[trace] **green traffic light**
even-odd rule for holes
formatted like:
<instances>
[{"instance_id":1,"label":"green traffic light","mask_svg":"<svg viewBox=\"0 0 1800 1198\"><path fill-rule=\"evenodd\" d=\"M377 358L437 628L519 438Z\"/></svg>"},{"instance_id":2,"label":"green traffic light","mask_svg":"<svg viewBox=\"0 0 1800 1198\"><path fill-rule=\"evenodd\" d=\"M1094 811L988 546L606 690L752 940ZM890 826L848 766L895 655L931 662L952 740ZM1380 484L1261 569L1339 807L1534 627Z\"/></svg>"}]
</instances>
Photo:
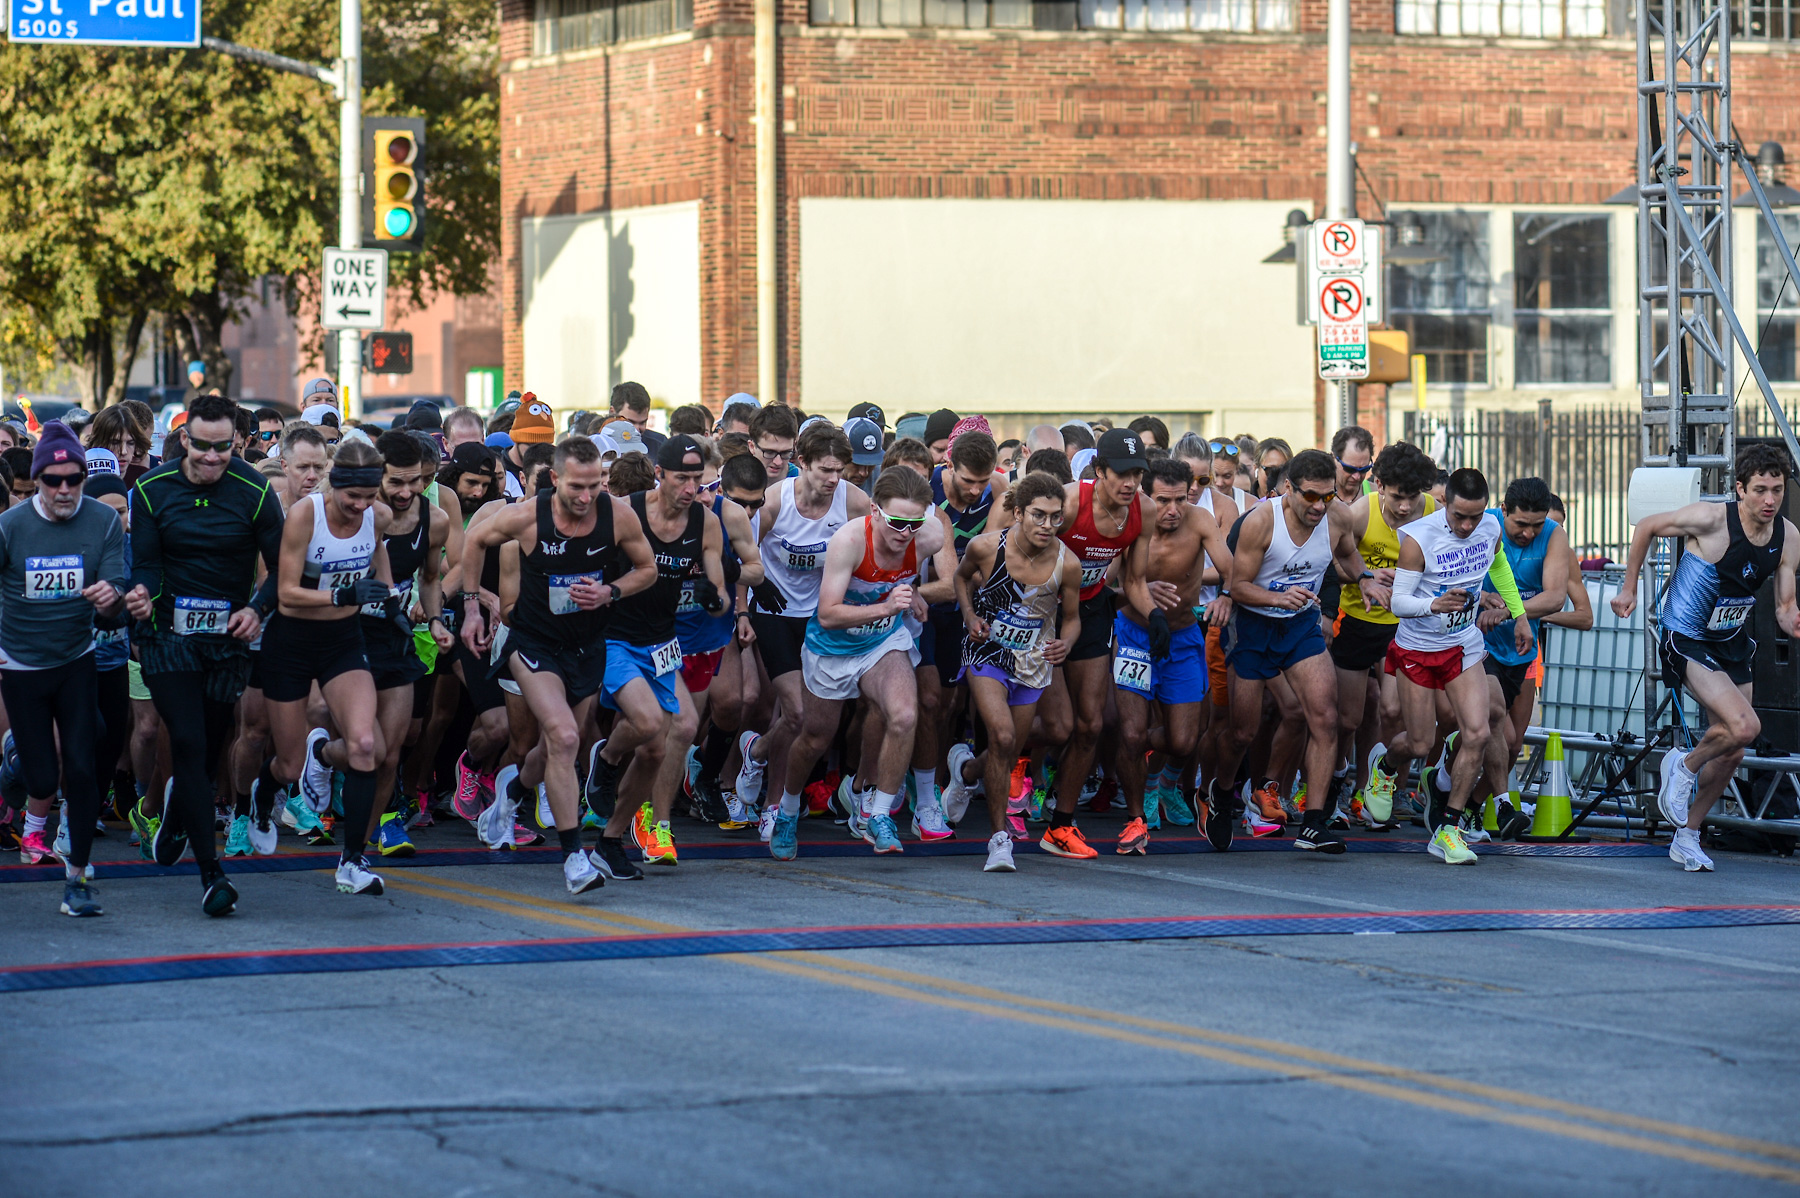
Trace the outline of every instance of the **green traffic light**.
<instances>
[{"instance_id":1,"label":"green traffic light","mask_svg":"<svg viewBox=\"0 0 1800 1198\"><path fill-rule=\"evenodd\" d=\"M408 208L397 207L389 209L384 215L382 221L387 236L398 239L409 235L413 227L414 220L412 212Z\"/></svg>"}]
</instances>

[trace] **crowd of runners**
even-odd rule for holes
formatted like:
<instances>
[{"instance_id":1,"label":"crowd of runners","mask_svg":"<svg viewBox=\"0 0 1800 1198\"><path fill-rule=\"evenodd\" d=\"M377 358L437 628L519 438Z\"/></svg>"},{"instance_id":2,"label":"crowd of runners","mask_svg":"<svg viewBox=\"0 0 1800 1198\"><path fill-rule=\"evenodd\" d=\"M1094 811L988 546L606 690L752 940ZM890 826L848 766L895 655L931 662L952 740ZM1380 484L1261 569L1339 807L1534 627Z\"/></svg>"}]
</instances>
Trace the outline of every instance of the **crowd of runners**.
<instances>
[{"instance_id":1,"label":"crowd of runners","mask_svg":"<svg viewBox=\"0 0 1800 1198\"><path fill-rule=\"evenodd\" d=\"M1527 830L1513 771L1533 711L1549 627L1589 628L1593 616L1556 496L1536 477L1498 483L1350 426L1322 449L1171 433L1159 419L1046 425L998 442L985 418L942 410L898 418L861 404L840 424L746 396L672 411L667 435L649 431L650 396L630 382L559 432L553 410L530 393L510 396L493 417L421 403L386 430L343 419L330 381L308 383L298 419L201 394L162 433L148 407L130 402L31 435L1 423L0 692L8 725L0 768L0 832L26 863L65 865L64 913L101 914L90 858L96 836L124 835L159 866L195 857L206 914L227 915L241 900L226 861L276 852L281 837L339 849L338 890L380 895L379 857L412 855L416 828L459 819L496 851L555 839L572 895L678 862L672 812L763 842L778 862L803 853L807 819L839 822L881 855L970 833L986 838L986 871L1014 871L1017 841L1069 859L1145 852L1158 830L1192 826L1218 851L1238 837L1289 837L1300 851L1344 853L1346 831L1423 823L1437 861L1474 864L1470 844ZM1773 575L1781 628L1800 636L1794 591L1800 535L1780 514L1789 462L1762 446L1737 457L1738 504L1700 504L1640 523L1614 611L1631 611L1636 568L1656 536L1686 538L1661 619L1666 681L1686 688L1711 717L1704 740L1664 760L1659 801L1684 869L1711 869L1696 832L1759 729L1750 702L1749 608Z\"/></svg>"}]
</instances>

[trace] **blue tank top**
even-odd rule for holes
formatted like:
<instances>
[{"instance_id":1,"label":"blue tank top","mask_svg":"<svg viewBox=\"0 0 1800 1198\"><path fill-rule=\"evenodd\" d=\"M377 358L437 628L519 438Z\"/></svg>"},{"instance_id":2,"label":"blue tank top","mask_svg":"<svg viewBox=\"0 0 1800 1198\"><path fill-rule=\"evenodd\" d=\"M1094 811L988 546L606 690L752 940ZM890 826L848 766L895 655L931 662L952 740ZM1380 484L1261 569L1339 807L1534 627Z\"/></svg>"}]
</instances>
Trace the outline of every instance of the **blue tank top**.
<instances>
[{"instance_id":1,"label":"blue tank top","mask_svg":"<svg viewBox=\"0 0 1800 1198\"><path fill-rule=\"evenodd\" d=\"M1785 519L1778 515L1768 544L1756 547L1745 538L1736 502L1726 505L1729 541L1726 551L1718 563L1709 563L1692 551L1681 555L1668 588L1659 620L1664 629L1698 640L1720 643L1748 633L1747 627L1761 584L1779 568L1785 533Z\"/></svg>"},{"instance_id":2,"label":"blue tank top","mask_svg":"<svg viewBox=\"0 0 1800 1198\"><path fill-rule=\"evenodd\" d=\"M1548 520L1529 546L1519 547L1502 533L1501 544L1513 573L1521 602L1525 602L1540 595L1543 589L1543 569L1550 537L1559 526L1556 521ZM1531 624L1534 640L1530 649L1523 655L1516 652L1514 645L1514 623L1509 620L1497 625L1486 633L1486 650L1499 664L1520 665L1533 661L1537 653L1537 641L1541 634L1541 619L1532 619ZM1493 508L1488 511L1504 526L1504 514L1500 508ZM1490 580L1484 580L1483 591L1494 592L1495 588Z\"/></svg>"},{"instance_id":3,"label":"blue tank top","mask_svg":"<svg viewBox=\"0 0 1800 1198\"><path fill-rule=\"evenodd\" d=\"M676 614L676 634L684 656L715 652L728 644L736 626L735 605L735 588L728 583L724 591L725 606L720 616L708 615L695 599L693 587L695 579L684 580L678 599ZM732 566L738 560L729 535L725 534L721 508L725 501L723 495L714 495L711 502L712 517L719 522L722 540L721 562L729 578Z\"/></svg>"},{"instance_id":4,"label":"blue tank top","mask_svg":"<svg viewBox=\"0 0 1800 1198\"><path fill-rule=\"evenodd\" d=\"M969 542L984 532L995 501L991 483L985 486L980 498L967 508L959 510L951 504L943 484L943 473L946 467L940 464L931 471L930 482L934 505L944 512L951 525L952 543L959 563L964 555ZM954 612L958 610L957 602L951 601L931 606L933 612Z\"/></svg>"}]
</instances>

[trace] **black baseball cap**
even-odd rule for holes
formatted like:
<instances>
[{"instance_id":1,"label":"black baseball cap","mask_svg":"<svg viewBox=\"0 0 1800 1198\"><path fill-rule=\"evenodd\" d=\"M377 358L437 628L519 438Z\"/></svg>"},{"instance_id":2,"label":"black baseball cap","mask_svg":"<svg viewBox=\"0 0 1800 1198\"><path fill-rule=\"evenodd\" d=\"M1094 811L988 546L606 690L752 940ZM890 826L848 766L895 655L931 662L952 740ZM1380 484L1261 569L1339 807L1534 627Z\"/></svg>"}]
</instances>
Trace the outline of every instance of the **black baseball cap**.
<instances>
[{"instance_id":1,"label":"black baseball cap","mask_svg":"<svg viewBox=\"0 0 1800 1198\"><path fill-rule=\"evenodd\" d=\"M886 430L887 424L883 410L880 406L873 403L864 402L856 405L849 409L846 419L846 428L850 420L859 419L865 419L871 421L881 430Z\"/></svg>"},{"instance_id":2,"label":"black baseball cap","mask_svg":"<svg viewBox=\"0 0 1800 1198\"><path fill-rule=\"evenodd\" d=\"M657 464L665 470L678 471L694 471L704 469L705 452L696 439L688 434L677 434L668 438L657 451Z\"/></svg>"},{"instance_id":3,"label":"black baseball cap","mask_svg":"<svg viewBox=\"0 0 1800 1198\"><path fill-rule=\"evenodd\" d=\"M1128 429L1111 429L1102 435L1096 447L1096 459L1115 472L1147 469L1147 461L1144 455L1144 442L1138 434Z\"/></svg>"}]
</instances>

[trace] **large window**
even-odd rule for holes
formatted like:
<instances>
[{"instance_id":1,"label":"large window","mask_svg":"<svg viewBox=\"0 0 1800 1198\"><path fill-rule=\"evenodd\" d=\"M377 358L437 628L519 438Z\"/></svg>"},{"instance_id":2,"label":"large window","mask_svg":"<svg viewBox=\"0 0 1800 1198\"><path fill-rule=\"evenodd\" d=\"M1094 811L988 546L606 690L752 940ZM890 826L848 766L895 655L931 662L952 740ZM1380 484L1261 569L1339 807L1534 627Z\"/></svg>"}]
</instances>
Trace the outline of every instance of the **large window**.
<instances>
[{"instance_id":1,"label":"large window","mask_svg":"<svg viewBox=\"0 0 1800 1198\"><path fill-rule=\"evenodd\" d=\"M1757 229L1757 327L1761 334L1758 357L1770 379L1791 382L1800 380L1800 290L1790 278L1767 225L1759 219ZM1800 215L1776 214L1788 247L1800 253Z\"/></svg>"},{"instance_id":2,"label":"large window","mask_svg":"<svg viewBox=\"0 0 1800 1198\"><path fill-rule=\"evenodd\" d=\"M1396 0L1396 32L1402 35L1473 36L1532 38L1562 38L1603 37L1606 31L1606 0ZM1800 0L1757 0L1775 3L1800 3Z\"/></svg>"},{"instance_id":3,"label":"large window","mask_svg":"<svg viewBox=\"0 0 1800 1198\"><path fill-rule=\"evenodd\" d=\"M1489 380L1488 348L1492 303L1492 279L1489 264L1489 218L1486 213L1453 211L1412 213L1424 228L1423 245L1443 255L1442 260L1416 265L1390 267L1390 324L1408 331L1412 352L1426 356L1428 383L1486 385ZM1402 214L1396 211L1389 216L1397 222Z\"/></svg>"},{"instance_id":4,"label":"large window","mask_svg":"<svg viewBox=\"0 0 1800 1198\"><path fill-rule=\"evenodd\" d=\"M1775 40L1800 39L1800 0L1734 0L1732 7L1732 37Z\"/></svg>"},{"instance_id":5,"label":"large window","mask_svg":"<svg viewBox=\"0 0 1800 1198\"><path fill-rule=\"evenodd\" d=\"M693 0L536 0L533 28L533 54L539 56L603 46L623 41L656 36L693 28Z\"/></svg>"},{"instance_id":6,"label":"large window","mask_svg":"<svg viewBox=\"0 0 1800 1198\"><path fill-rule=\"evenodd\" d=\"M1018 28L1060 30L1089 29L1137 31L1294 31L1296 0L810 0L813 25L853 25L876 27Z\"/></svg>"},{"instance_id":7,"label":"large window","mask_svg":"<svg viewBox=\"0 0 1800 1198\"><path fill-rule=\"evenodd\" d=\"M1515 349L1515 375L1517 383L1611 384L1612 320L1610 286L1610 215L1519 213L1513 217Z\"/></svg>"}]
</instances>

